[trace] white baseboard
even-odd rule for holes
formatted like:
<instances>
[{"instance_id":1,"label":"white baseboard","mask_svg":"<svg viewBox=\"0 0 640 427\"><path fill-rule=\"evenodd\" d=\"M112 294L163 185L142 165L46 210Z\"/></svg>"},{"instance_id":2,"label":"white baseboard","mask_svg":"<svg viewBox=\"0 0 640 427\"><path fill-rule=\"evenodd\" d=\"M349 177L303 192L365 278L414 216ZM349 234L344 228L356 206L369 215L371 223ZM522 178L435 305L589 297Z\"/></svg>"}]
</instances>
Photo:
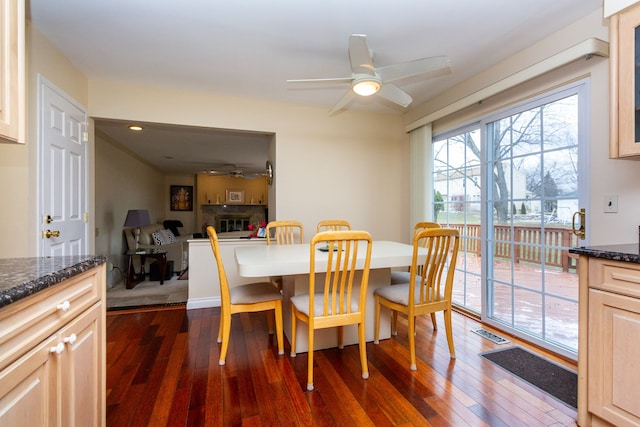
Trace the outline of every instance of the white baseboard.
<instances>
[{"instance_id":1,"label":"white baseboard","mask_svg":"<svg viewBox=\"0 0 640 427\"><path fill-rule=\"evenodd\" d=\"M221 297L208 297L206 298L189 298L186 306L187 310L194 309L206 308L215 307L221 307Z\"/></svg>"}]
</instances>

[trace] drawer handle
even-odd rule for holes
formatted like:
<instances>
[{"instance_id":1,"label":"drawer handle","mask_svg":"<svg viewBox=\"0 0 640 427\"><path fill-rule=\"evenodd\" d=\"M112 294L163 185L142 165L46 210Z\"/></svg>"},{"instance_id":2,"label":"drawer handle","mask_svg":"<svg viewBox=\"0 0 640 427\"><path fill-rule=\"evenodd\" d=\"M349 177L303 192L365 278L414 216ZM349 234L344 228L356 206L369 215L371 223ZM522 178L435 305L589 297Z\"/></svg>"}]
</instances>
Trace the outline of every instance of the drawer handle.
<instances>
[{"instance_id":1,"label":"drawer handle","mask_svg":"<svg viewBox=\"0 0 640 427\"><path fill-rule=\"evenodd\" d=\"M77 339L77 338L76 334L72 333L69 337L64 338L64 341L65 343L74 344Z\"/></svg>"},{"instance_id":2,"label":"drawer handle","mask_svg":"<svg viewBox=\"0 0 640 427\"><path fill-rule=\"evenodd\" d=\"M614 272L611 276L612 278L613 279L637 284L640 283L640 279L638 277L626 274L619 274Z\"/></svg>"},{"instance_id":3,"label":"drawer handle","mask_svg":"<svg viewBox=\"0 0 640 427\"><path fill-rule=\"evenodd\" d=\"M65 301L62 303L57 305L57 309L65 312L69 310L70 306L71 305L69 301Z\"/></svg>"},{"instance_id":4,"label":"drawer handle","mask_svg":"<svg viewBox=\"0 0 640 427\"><path fill-rule=\"evenodd\" d=\"M50 348L50 353L54 353L58 355L60 355L64 350L64 344L60 342L57 345Z\"/></svg>"}]
</instances>

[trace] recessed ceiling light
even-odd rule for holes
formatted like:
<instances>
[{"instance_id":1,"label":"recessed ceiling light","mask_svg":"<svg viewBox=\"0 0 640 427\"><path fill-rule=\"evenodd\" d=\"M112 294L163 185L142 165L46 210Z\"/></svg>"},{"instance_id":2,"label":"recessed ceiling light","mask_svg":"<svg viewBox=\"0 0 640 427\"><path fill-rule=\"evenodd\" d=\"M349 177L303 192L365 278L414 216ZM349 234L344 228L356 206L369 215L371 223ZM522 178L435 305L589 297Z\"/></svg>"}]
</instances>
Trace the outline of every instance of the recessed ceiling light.
<instances>
[{"instance_id":1,"label":"recessed ceiling light","mask_svg":"<svg viewBox=\"0 0 640 427\"><path fill-rule=\"evenodd\" d=\"M143 127L138 125L131 125L127 127L132 131L134 131L138 132L143 130Z\"/></svg>"}]
</instances>

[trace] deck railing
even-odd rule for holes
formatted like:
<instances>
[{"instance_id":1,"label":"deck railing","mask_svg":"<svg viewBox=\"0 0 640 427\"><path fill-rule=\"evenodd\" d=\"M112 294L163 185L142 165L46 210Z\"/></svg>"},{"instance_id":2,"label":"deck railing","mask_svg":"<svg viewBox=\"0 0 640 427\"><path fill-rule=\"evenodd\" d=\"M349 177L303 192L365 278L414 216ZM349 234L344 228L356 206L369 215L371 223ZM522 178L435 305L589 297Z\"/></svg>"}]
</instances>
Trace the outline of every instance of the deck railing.
<instances>
[{"instance_id":1,"label":"deck railing","mask_svg":"<svg viewBox=\"0 0 640 427\"><path fill-rule=\"evenodd\" d=\"M526 262L542 264L542 250L541 245L545 243L544 260L546 265L561 267L563 271L576 271L577 265L577 257L568 252L568 248L578 246L578 239L570 229L563 228L545 227L543 231L540 227L530 226L521 226L495 225L494 230L494 257L512 259L515 263ZM480 225L449 224L448 227L458 229L463 239L462 249L466 252L481 256L480 233ZM514 244L513 256L511 250L511 235L512 231Z\"/></svg>"}]
</instances>

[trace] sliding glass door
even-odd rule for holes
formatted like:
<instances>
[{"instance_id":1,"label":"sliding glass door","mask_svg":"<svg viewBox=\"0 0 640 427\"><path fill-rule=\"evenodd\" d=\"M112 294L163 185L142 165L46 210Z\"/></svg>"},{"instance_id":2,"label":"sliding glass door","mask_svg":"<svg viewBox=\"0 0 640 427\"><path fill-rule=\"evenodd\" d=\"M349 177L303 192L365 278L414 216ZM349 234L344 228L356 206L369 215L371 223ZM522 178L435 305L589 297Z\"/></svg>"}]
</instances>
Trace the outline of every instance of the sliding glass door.
<instances>
[{"instance_id":1,"label":"sliding glass door","mask_svg":"<svg viewBox=\"0 0 640 427\"><path fill-rule=\"evenodd\" d=\"M488 117L467 128L433 138L434 212L439 223L460 229L464 243L459 261L454 292L454 303L481 316L483 321L574 358L577 351L578 289L577 260L567 252L569 248L578 245L578 241L571 231L572 214L586 204L586 183L580 184L580 171L586 157L583 151L587 144L586 98L587 83L583 81Z\"/></svg>"}]
</instances>

